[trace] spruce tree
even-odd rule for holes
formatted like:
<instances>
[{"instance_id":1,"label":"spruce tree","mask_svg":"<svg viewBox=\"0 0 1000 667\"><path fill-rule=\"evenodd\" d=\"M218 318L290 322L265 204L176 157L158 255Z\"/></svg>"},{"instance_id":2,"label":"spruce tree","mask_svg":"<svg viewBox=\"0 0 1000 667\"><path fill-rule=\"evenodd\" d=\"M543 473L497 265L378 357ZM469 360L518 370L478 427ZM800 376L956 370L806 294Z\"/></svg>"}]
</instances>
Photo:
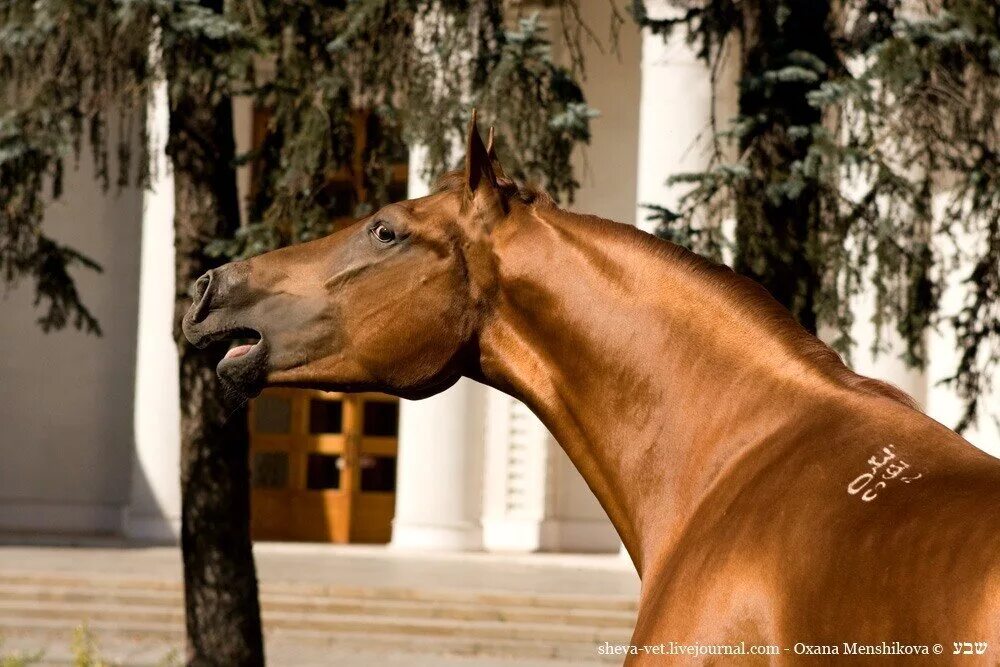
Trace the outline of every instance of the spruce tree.
<instances>
[{"instance_id":1,"label":"spruce tree","mask_svg":"<svg viewBox=\"0 0 1000 667\"><path fill-rule=\"evenodd\" d=\"M247 412L244 405L231 405L214 367L227 346L224 342L200 350L189 343L180 328L183 317L191 303L187 289L199 276L222 262L205 252L205 239L234 235L241 226L235 170L236 157L230 80L231 69L242 62L252 41L237 23L227 23L222 0L200 0L197 13L188 18L168 14L163 21L199 20L216 27L212 34L174 24L173 29L161 30L163 69L168 85L169 128L166 150L174 175L175 223L175 302L174 335L179 357L181 422L181 542L184 570L185 612L188 663L202 665L263 665L264 657L255 566L251 550Z\"/></svg>"},{"instance_id":2,"label":"spruce tree","mask_svg":"<svg viewBox=\"0 0 1000 667\"><path fill-rule=\"evenodd\" d=\"M535 15L495 0L368 0L280 3L209 0L2 0L0 10L0 271L7 286L25 281L33 287L43 330L72 326L96 334L101 330L74 281L75 270L100 270L92 260L47 236L42 223L45 202L61 196L61 177L88 144L104 189L149 183L148 138L142 115L154 85L167 81L170 117L167 145L175 186L177 320L189 305L187 288L201 273L231 257L245 256L326 233L331 227L327 175L345 165L353 151L352 118L358 108L374 114L386 133L369 138L365 166L372 193L365 206L376 206L387 200L388 160L394 133L426 150L426 170L431 177L448 168L472 106L478 106L487 123L498 125L499 148L514 173L569 199L577 186L569 163L573 147L588 140L591 116L579 85L582 29L576 0L561 0L563 29L574 57L571 68L554 62L545 26ZM182 538L189 665L254 665L263 663L255 572L250 548L246 409L225 404L214 368L223 351L193 349L174 326L180 364L182 420ZM272 113L263 144L251 155L234 154L232 97L247 96ZM257 160L261 176L248 221L240 221L234 169L248 160Z\"/></svg>"},{"instance_id":3,"label":"spruce tree","mask_svg":"<svg viewBox=\"0 0 1000 667\"><path fill-rule=\"evenodd\" d=\"M927 363L925 341L929 328L949 328L956 333L961 359L949 381L967 405L956 427L961 431L974 423L1000 359L1000 124L1000 8L994 0L938 0L906 4L900 0L751 0L670 0L668 13L653 16L643 0L633 0L632 11L639 24L665 37L680 29L714 74L727 51L737 53L740 70L738 116L715 128L711 163L701 172L667 175L670 183L687 188L676 211L653 207L660 234L718 258L732 241L735 269L759 281L809 329L832 328L838 350L850 354L853 298L865 287L875 290L876 349L882 349L882 331L892 326L905 343L904 361L918 367ZM958 312L944 311L940 299L946 280L958 270L969 293ZM725 219L736 217L734 240L722 233Z\"/></svg>"}]
</instances>

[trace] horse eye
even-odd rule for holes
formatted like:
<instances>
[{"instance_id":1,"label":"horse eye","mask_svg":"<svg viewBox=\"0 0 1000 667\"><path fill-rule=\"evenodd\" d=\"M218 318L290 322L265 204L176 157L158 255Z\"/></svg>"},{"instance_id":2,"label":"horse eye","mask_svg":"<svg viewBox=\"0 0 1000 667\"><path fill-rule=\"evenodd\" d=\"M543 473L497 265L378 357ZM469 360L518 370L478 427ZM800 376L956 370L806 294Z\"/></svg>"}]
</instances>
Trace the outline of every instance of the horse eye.
<instances>
[{"instance_id":1,"label":"horse eye","mask_svg":"<svg viewBox=\"0 0 1000 667\"><path fill-rule=\"evenodd\" d=\"M395 233L390 228L380 222L372 228L371 232L377 240L383 243L389 243L395 239Z\"/></svg>"}]
</instances>

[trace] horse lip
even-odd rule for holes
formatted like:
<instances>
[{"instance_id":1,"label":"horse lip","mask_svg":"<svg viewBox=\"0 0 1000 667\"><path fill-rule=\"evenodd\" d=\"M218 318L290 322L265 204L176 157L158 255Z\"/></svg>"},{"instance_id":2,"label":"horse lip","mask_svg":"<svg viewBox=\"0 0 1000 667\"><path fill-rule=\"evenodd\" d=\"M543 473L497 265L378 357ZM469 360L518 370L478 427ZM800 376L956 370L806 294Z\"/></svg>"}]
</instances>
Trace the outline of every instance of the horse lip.
<instances>
[{"instance_id":1,"label":"horse lip","mask_svg":"<svg viewBox=\"0 0 1000 667\"><path fill-rule=\"evenodd\" d=\"M199 323L193 322L186 316L182 323L182 329L185 336L191 344L200 349L204 349L210 345L221 341L252 337L263 339L262 333L255 328L243 326L225 327L212 331L202 331Z\"/></svg>"},{"instance_id":2,"label":"horse lip","mask_svg":"<svg viewBox=\"0 0 1000 667\"><path fill-rule=\"evenodd\" d=\"M217 368L220 373L225 369L233 367L247 365L263 361L262 356L266 357L267 351L267 346L262 338L254 343L249 351L237 357L232 357L224 356L219 362Z\"/></svg>"},{"instance_id":3,"label":"horse lip","mask_svg":"<svg viewBox=\"0 0 1000 667\"><path fill-rule=\"evenodd\" d=\"M216 372L219 377L227 382L230 386L249 398L258 395L265 385L269 363L269 347L268 342L262 335L255 331L261 337L245 354L235 357L223 357L216 366Z\"/></svg>"},{"instance_id":4,"label":"horse lip","mask_svg":"<svg viewBox=\"0 0 1000 667\"><path fill-rule=\"evenodd\" d=\"M197 348L202 349L213 343L226 338L228 334L228 330L222 329L215 331L204 331L201 321L196 321L193 313L190 309L183 318L181 327L184 335L191 344Z\"/></svg>"}]
</instances>

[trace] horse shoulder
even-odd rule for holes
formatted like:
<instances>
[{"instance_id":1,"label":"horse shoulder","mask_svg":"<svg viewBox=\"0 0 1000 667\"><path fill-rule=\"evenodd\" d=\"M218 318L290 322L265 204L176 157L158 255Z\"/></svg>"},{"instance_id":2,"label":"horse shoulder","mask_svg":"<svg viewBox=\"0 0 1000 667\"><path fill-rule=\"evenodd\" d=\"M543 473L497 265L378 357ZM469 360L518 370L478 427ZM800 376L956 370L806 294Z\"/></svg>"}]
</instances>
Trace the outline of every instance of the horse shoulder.
<instances>
[{"instance_id":1,"label":"horse shoulder","mask_svg":"<svg viewBox=\"0 0 1000 667\"><path fill-rule=\"evenodd\" d=\"M936 428L924 417L919 428L897 429L891 419L823 444L788 448L768 462L732 470L709 497L667 553L644 574L640 613L632 643L639 646L666 642L793 646L798 642L837 644L847 637L863 640L938 638L963 627L977 628L982 636L1000 641L1000 517L1000 464L945 429ZM852 493L852 482L871 468L871 457L878 463L888 456L882 447L898 442L896 458L911 456L906 474L866 497L863 492Z\"/></svg>"}]
</instances>

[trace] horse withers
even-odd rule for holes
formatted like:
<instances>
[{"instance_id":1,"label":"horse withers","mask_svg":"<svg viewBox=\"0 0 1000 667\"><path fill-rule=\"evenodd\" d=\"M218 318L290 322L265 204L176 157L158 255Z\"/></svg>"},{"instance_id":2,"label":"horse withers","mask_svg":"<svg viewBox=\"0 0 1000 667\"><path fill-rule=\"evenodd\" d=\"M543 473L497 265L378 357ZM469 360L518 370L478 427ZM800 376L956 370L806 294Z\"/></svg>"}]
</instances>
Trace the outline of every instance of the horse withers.
<instances>
[{"instance_id":1,"label":"horse withers","mask_svg":"<svg viewBox=\"0 0 1000 667\"><path fill-rule=\"evenodd\" d=\"M232 348L218 366L220 376L248 396L271 384L339 391L376 390L414 399L438 393L465 375L523 400L554 434L608 513L643 579L638 619L627 661L662 660L661 644L711 656L704 647L734 646L777 662L816 652L951 655L955 646L974 646L981 659L1000 660L1000 463L917 410L909 398L889 385L857 375L756 284L679 247L625 225L563 210L544 194L506 179L490 147L485 146L472 121L464 170L446 175L430 196L392 204L332 235L215 269L197 281L183 330L193 344L253 336L258 342Z\"/></svg>"}]
</instances>

